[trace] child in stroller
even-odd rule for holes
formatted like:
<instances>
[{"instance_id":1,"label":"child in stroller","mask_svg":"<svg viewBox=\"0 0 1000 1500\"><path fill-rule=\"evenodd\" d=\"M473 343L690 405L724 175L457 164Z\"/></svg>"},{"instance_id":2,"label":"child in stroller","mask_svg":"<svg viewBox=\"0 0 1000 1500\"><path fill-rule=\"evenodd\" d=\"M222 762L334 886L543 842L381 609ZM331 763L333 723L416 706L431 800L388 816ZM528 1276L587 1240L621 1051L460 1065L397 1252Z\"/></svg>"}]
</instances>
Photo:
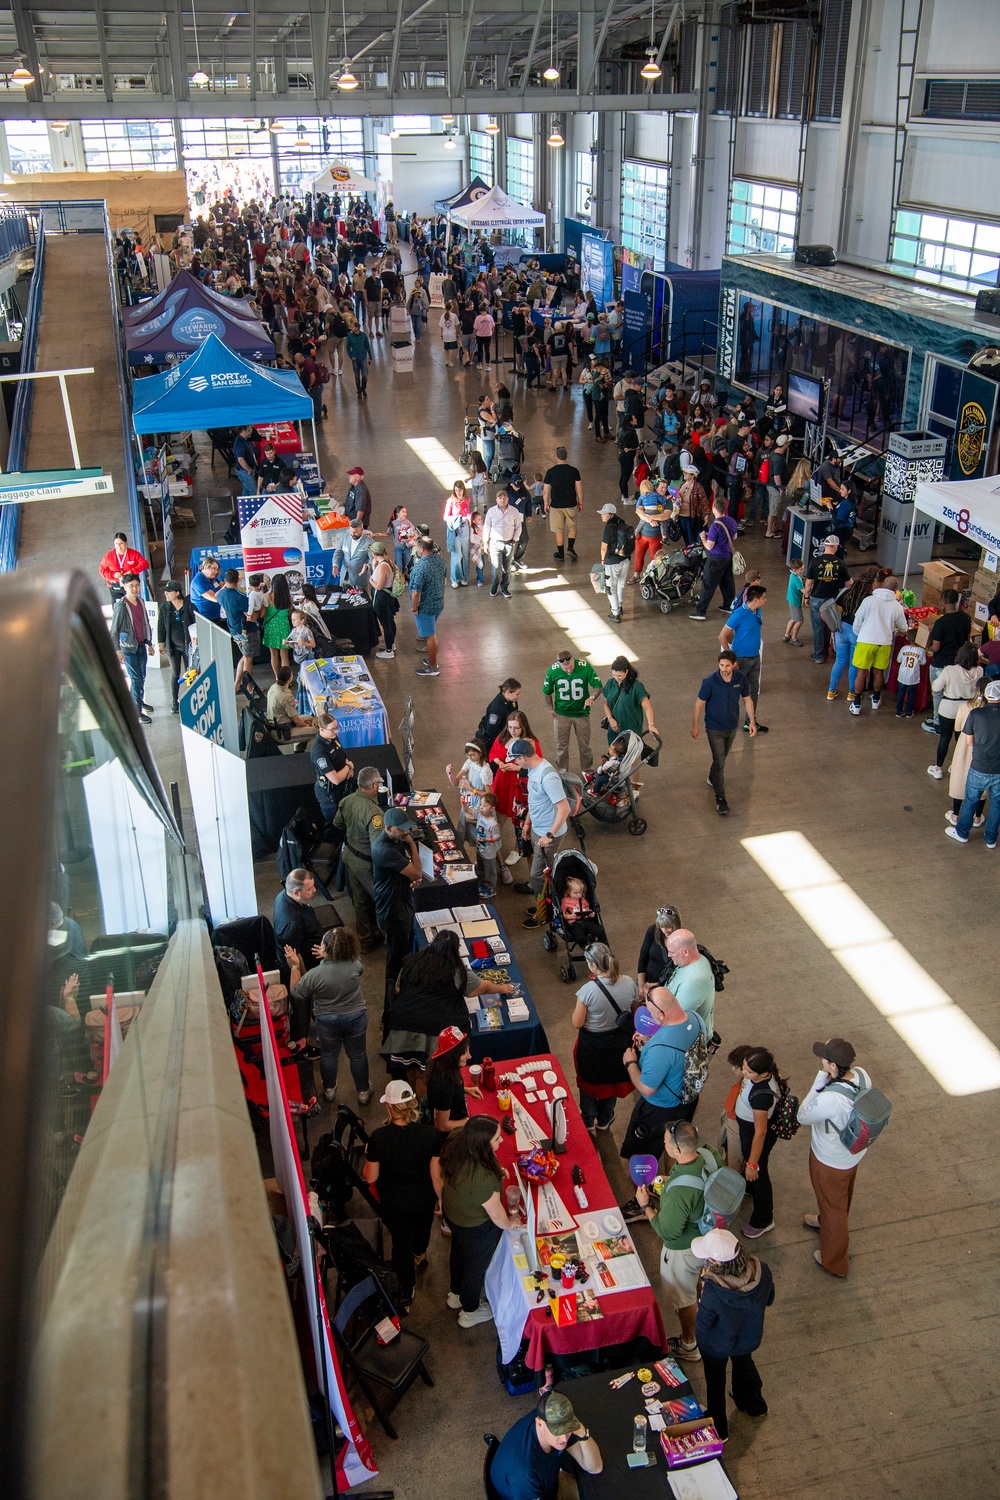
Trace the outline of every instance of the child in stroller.
<instances>
[{"instance_id":1,"label":"child in stroller","mask_svg":"<svg viewBox=\"0 0 1000 1500\"><path fill-rule=\"evenodd\" d=\"M493 483L502 482L520 472L520 468L524 453L524 442L520 434L509 424L500 424L496 432L494 461L490 477Z\"/></svg>"},{"instance_id":2,"label":"child in stroller","mask_svg":"<svg viewBox=\"0 0 1000 1500\"><path fill-rule=\"evenodd\" d=\"M608 942L601 917L596 885L597 867L579 851L565 848L554 856L548 875L544 892L546 907L546 928L542 941L547 952L555 952L561 942L565 945L566 961L560 968L560 977L565 984L576 978L575 961L583 961L585 947L593 941Z\"/></svg>"},{"instance_id":3,"label":"child in stroller","mask_svg":"<svg viewBox=\"0 0 1000 1500\"><path fill-rule=\"evenodd\" d=\"M636 802L638 793L632 781L632 775L641 764L656 767L662 740L656 732L648 731L648 740L633 731L624 731L613 740L596 771L585 773L579 812L571 817L572 825L583 849L586 845L581 815L589 813L602 823L615 823L628 819L628 831L637 836L646 833L648 825L645 819L638 816Z\"/></svg>"},{"instance_id":4,"label":"child in stroller","mask_svg":"<svg viewBox=\"0 0 1000 1500\"><path fill-rule=\"evenodd\" d=\"M603 795L609 788L615 773L619 771L621 758L628 748L628 733L625 732L612 741L608 751L602 756L596 771L585 773L585 780L591 784L594 792Z\"/></svg>"},{"instance_id":5,"label":"child in stroller","mask_svg":"<svg viewBox=\"0 0 1000 1500\"><path fill-rule=\"evenodd\" d=\"M667 615L690 593L696 580L700 575L705 559L705 552L699 542L667 553L663 550L659 551L646 566L640 580L640 592L643 599L649 601L659 598L661 611Z\"/></svg>"}]
</instances>

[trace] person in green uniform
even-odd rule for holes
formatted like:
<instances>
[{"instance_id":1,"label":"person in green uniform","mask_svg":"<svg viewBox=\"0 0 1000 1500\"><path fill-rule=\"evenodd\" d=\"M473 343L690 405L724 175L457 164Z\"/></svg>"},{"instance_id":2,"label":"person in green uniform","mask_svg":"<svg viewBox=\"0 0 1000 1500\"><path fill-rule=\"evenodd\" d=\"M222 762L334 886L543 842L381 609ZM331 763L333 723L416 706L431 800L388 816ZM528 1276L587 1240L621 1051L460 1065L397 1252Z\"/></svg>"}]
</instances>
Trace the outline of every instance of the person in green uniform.
<instances>
[{"instance_id":1,"label":"person in green uniform","mask_svg":"<svg viewBox=\"0 0 1000 1500\"><path fill-rule=\"evenodd\" d=\"M593 759L590 737L590 709L602 692L601 680L592 664L585 660L578 660L567 647L559 651L556 662L547 669L542 689L553 714L557 769L564 772L569 769L569 742L571 729L575 732L579 750L581 769L585 771L591 768Z\"/></svg>"},{"instance_id":2,"label":"person in green uniform","mask_svg":"<svg viewBox=\"0 0 1000 1500\"><path fill-rule=\"evenodd\" d=\"M352 898L359 941L363 952L372 950L383 941L376 919L372 870L371 842L383 831L383 811L377 800L381 784L381 776L377 769L369 766L361 769L357 776L357 789L339 803L333 823L343 835L342 857L350 878Z\"/></svg>"},{"instance_id":3,"label":"person in green uniform","mask_svg":"<svg viewBox=\"0 0 1000 1500\"><path fill-rule=\"evenodd\" d=\"M657 733L649 694L643 683L639 680L635 669L625 657L619 656L612 662L611 675L602 690L607 709L606 724L609 743L622 732L631 731L641 736L647 728L650 733Z\"/></svg>"}]
</instances>

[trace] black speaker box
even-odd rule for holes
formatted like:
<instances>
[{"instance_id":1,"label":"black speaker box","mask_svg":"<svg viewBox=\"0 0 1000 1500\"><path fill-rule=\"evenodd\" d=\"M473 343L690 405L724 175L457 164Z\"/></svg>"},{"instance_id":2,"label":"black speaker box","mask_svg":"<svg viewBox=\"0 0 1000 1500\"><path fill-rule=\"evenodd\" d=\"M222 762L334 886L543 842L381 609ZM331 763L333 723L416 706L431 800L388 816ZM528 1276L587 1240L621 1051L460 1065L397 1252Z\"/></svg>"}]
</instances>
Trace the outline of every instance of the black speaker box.
<instances>
[{"instance_id":1,"label":"black speaker box","mask_svg":"<svg viewBox=\"0 0 1000 1500\"><path fill-rule=\"evenodd\" d=\"M976 303L976 311L1000 317L1000 288L990 288L982 290L977 294Z\"/></svg>"},{"instance_id":2,"label":"black speaker box","mask_svg":"<svg viewBox=\"0 0 1000 1500\"><path fill-rule=\"evenodd\" d=\"M834 266L837 262L837 254L830 245L797 245L794 254L795 263L814 266Z\"/></svg>"}]
</instances>

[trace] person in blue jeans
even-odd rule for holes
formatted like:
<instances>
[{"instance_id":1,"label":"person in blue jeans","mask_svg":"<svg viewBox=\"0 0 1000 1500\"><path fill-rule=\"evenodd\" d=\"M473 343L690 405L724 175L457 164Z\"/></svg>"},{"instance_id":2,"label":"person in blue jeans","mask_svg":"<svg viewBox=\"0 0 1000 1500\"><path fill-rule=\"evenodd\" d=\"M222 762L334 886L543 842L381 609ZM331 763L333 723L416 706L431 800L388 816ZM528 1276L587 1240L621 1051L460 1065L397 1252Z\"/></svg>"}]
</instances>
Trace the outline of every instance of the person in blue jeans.
<instances>
[{"instance_id":1,"label":"person in blue jeans","mask_svg":"<svg viewBox=\"0 0 1000 1500\"><path fill-rule=\"evenodd\" d=\"M257 494L258 466L251 439L253 429L250 424L241 428L233 445L233 451L238 477L240 481L242 495L247 496Z\"/></svg>"},{"instance_id":2,"label":"person in blue jeans","mask_svg":"<svg viewBox=\"0 0 1000 1500\"><path fill-rule=\"evenodd\" d=\"M813 634L813 660L819 663L825 661L830 640L830 632L821 615L821 606L825 600L834 599L852 580L845 563L839 555L840 539L835 532L830 532L824 539L821 553L808 564L803 595L803 605L808 604Z\"/></svg>"},{"instance_id":3,"label":"person in blue jeans","mask_svg":"<svg viewBox=\"0 0 1000 1500\"><path fill-rule=\"evenodd\" d=\"M745 591L744 602L736 608L720 631L719 637L721 649L735 652L737 659L737 671L746 679L755 716L760 685L762 630L762 609L766 601L766 588L761 584L751 584ZM768 728L757 720L757 733L766 733ZM743 725L744 730L749 732L750 720L748 716Z\"/></svg>"},{"instance_id":4,"label":"person in blue jeans","mask_svg":"<svg viewBox=\"0 0 1000 1500\"><path fill-rule=\"evenodd\" d=\"M144 702L144 690L148 657L153 656L155 650L145 605L140 595L141 584L138 575L129 573L122 576L124 595L115 605L111 625L111 634L128 674L131 694L141 723L152 723L147 711L152 707Z\"/></svg>"},{"instance_id":5,"label":"person in blue jeans","mask_svg":"<svg viewBox=\"0 0 1000 1500\"><path fill-rule=\"evenodd\" d=\"M357 935L352 928L340 927L325 931L320 943L322 957L315 967L305 971L303 957L290 947L285 947L285 957L291 972L290 991L293 1004L311 1007L320 1051L320 1065L325 1098L329 1103L336 1099L338 1067L342 1047L346 1051L359 1105L367 1104L372 1094L366 1045L368 1018L359 978L364 971Z\"/></svg>"},{"instance_id":6,"label":"person in blue jeans","mask_svg":"<svg viewBox=\"0 0 1000 1500\"><path fill-rule=\"evenodd\" d=\"M989 802L984 833L985 848L996 851L1000 825L1000 682L991 681L986 685L984 706L969 713L963 728L963 734L972 747L972 759L966 782L965 793L957 825L946 829L946 836L962 844L968 843L978 805L988 793Z\"/></svg>"}]
</instances>

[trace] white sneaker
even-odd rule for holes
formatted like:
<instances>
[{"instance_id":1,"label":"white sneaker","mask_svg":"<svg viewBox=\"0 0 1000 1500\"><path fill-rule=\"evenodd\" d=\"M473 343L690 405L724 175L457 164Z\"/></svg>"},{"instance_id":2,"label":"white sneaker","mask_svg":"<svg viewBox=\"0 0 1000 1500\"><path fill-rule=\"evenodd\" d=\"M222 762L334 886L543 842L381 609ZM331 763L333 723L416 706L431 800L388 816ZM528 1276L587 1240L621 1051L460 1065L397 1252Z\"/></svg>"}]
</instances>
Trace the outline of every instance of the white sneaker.
<instances>
[{"instance_id":1,"label":"white sneaker","mask_svg":"<svg viewBox=\"0 0 1000 1500\"><path fill-rule=\"evenodd\" d=\"M470 1328L485 1322L493 1321L493 1314L488 1302L483 1301L476 1310L470 1313L463 1310L458 1316L458 1326L462 1328Z\"/></svg>"},{"instance_id":2,"label":"white sneaker","mask_svg":"<svg viewBox=\"0 0 1000 1500\"><path fill-rule=\"evenodd\" d=\"M331 1103L336 1101L336 1088L324 1089L324 1100Z\"/></svg>"},{"instance_id":3,"label":"white sneaker","mask_svg":"<svg viewBox=\"0 0 1000 1500\"><path fill-rule=\"evenodd\" d=\"M958 817L954 812L949 810L945 815L946 819L946 822L953 826L956 826L958 821Z\"/></svg>"},{"instance_id":4,"label":"white sneaker","mask_svg":"<svg viewBox=\"0 0 1000 1500\"><path fill-rule=\"evenodd\" d=\"M860 716L861 712L861 707L857 701L849 702L849 711L852 716Z\"/></svg>"},{"instance_id":5,"label":"white sneaker","mask_svg":"<svg viewBox=\"0 0 1000 1500\"><path fill-rule=\"evenodd\" d=\"M446 1298L446 1303L449 1309L456 1310L462 1309L461 1299L459 1295L449 1291Z\"/></svg>"},{"instance_id":6,"label":"white sneaker","mask_svg":"<svg viewBox=\"0 0 1000 1500\"><path fill-rule=\"evenodd\" d=\"M935 764L928 767L926 773L934 779L939 781L943 779L943 769Z\"/></svg>"},{"instance_id":7,"label":"white sneaker","mask_svg":"<svg viewBox=\"0 0 1000 1500\"><path fill-rule=\"evenodd\" d=\"M382 659L394 659L395 655L394 649L390 649L386 650L380 650L375 653L376 657Z\"/></svg>"},{"instance_id":8,"label":"white sneaker","mask_svg":"<svg viewBox=\"0 0 1000 1500\"><path fill-rule=\"evenodd\" d=\"M506 866L514 866L523 857L519 851L515 849L506 858L504 862Z\"/></svg>"}]
</instances>

